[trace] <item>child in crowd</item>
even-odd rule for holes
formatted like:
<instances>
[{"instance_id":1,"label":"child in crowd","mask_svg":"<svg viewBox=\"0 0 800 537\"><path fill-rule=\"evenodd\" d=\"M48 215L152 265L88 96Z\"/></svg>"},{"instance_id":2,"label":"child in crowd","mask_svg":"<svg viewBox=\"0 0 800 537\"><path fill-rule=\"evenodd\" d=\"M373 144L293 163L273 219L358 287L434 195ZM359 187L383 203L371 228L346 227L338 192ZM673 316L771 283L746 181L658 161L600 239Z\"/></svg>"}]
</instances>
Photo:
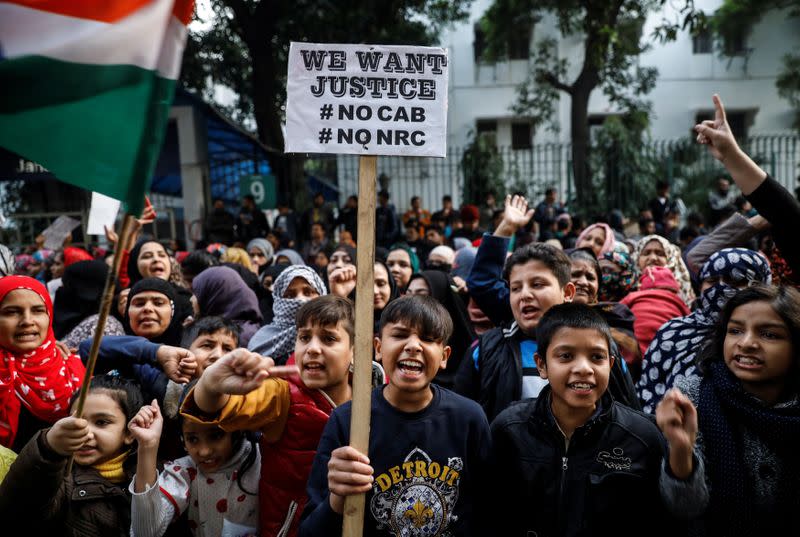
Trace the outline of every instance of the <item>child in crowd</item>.
<instances>
[{"instance_id":1,"label":"child in crowd","mask_svg":"<svg viewBox=\"0 0 800 537\"><path fill-rule=\"evenodd\" d=\"M477 404L431 383L437 372L446 365L451 352L447 342L452 330L452 322L441 304L428 296L406 296L390 303L382 313L379 336L375 341L375 351L385 367L390 383L373 391L371 408L372 416L368 457L349 446L351 407L348 403L334 411L321 438L308 485L309 498L299 535L316 537L340 535L345 496L367 492L364 536L387 535L488 535L481 526L485 509L483 481L490 448L488 422Z\"/></svg>"},{"instance_id":2,"label":"child in crowd","mask_svg":"<svg viewBox=\"0 0 800 537\"><path fill-rule=\"evenodd\" d=\"M260 506L259 532L263 535L296 536L300 515L307 500L305 488L322 431L334 408L351 399L350 366L353 360L354 330L354 314L352 302L332 294L311 300L298 309L296 321L297 335L295 347L296 374L284 379L268 378L268 367L273 362L241 349L225 356L207 368L183 404L182 413L187 422L220 427L224 432L246 429L262 431L260 446L263 461L259 486Z\"/></svg>"},{"instance_id":3,"label":"child in crowd","mask_svg":"<svg viewBox=\"0 0 800 537\"><path fill-rule=\"evenodd\" d=\"M740 291L725 304L715 332L698 357L703 377L693 376L677 381L656 408L657 421L669 443L669 455L661 476L662 493L669 509L677 516L693 519L692 534L730 536L785 534L786 523L800 510L800 464L796 455L800 449L800 370L797 352L800 347L800 293L789 287L776 288L759 284Z\"/></svg>"},{"instance_id":4,"label":"child in crowd","mask_svg":"<svg viewBox=\"0 0 800 537\"><path fill-rule=\"evenodd\" d=\"M629 307L635 316L634 329L641 353L638 364L627 364L634 369L641 371L641 358L645 353L659 328L671 319L688 315L690 311L679 295L680 287L672 272L666 267L658 266L649 266L644 269L639 281L639 290L631 293L622 299L621 303Z\"/></svg>"},{"instance_id":5,"label":"child in crowd","mask_svg":"<svg viewBox=\"0 0 800 537\"><path fill-rule=\"evenodd\" d=\"M73 415L60 419L50 428L42 430L28 442L12 465L6 478L0 485L0 516L4 521L4 531L9 535L60 535L80 537L91 536L128 536L130 525L130 498L127 489L135 459L132 448L133 438L126 426L144 404L138 385L116 376L107 375L93 378L85 402L82 419ZM71 475L64 475L70 457L75 457ZM69 408L74 411L76 392Z\"/></svg>"},{"instance_id":6,"label":"child in crowd","mask_svg":"<svg viewBox=\"0 0 800 537\"><path fill-rule=\"evenodd\" d=\"M64 357L57 347L53 329L53 306L45 286L31 277L10 275L0 278L0 444L17 452L41 429L66 416L69 399L73 391L79 387L84 373L84 368L79 357L74 355Z\"/></svg>"},{"instance_id":7,"label":"child in crowd","mask_svg":"<svg viewBox=\"0 0 800 537\"><path fill-rule=\"evenodd\" d=\"M665 533L665 512L661 506L658 483L665 447L658 429L648 417L613 400L607 390L613 359L610 351L611 335L609 326L595 310L583 304L554 305L542 317L537 329L539 346L535 358L541 377L549 382L536 399L514 405L502 412L492 424L492 475L496 485L489 489L495 492L493 535L573 536L638 535L643 531L658 535Z\"/></svg>"},{"instance_id":8,"label":"child in crowd","mask_svg":"<svg viewBox=\"0 0 800 537\"><path fill-rule=\"evenodd\" d=\"M539 376L534 359L537 350L536 327L541 317L551 306L573 300L576 286L571 281L572 262L564 252L551 246L535 243L519 248L506 260L509 238L530 221L533 213L524 197L515 195L506 199L503 218L493 235L484 235L467 283L471 297L497 327L482 334L462 362L455 380L455 391L480 403L490 421L512 403L521 399L536 397L546 382ZM615 363L610 388L615 399L630 406L638 406L638 401L628 372Z\"/></svg>"},{"instance_id":9,"label":"child in crowd","mask_svg":"<svg viewBox=\"0 0 800 537\"><path fill-rule=\"evenodd\" d=\"M131 522L131 534L136 537L159 537L165 534L171 522L188 510L188 524L194 536L236 536L255 535L258 524L258 483L261 460L253 433L227 432L216 426L203 424L188 420L181 420L181 435L187 456L165 464L160 476L157 470L157 457L164 420L157 402L153 400L151 404L143 407L130 423L129 428L138 445L137 472L128 490L132 493Z\"/></svg>"}]
</instances>

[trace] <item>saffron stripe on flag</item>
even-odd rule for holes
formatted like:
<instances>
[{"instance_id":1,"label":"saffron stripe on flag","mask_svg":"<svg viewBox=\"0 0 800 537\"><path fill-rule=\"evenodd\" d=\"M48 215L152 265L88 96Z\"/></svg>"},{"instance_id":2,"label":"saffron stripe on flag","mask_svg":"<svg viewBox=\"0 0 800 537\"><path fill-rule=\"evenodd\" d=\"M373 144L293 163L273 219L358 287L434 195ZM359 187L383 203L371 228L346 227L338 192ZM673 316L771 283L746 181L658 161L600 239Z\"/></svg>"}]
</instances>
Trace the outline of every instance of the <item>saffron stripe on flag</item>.
<instances>
[{"instance_id":1,"label":"saffron stripe on flag","mask_svg":"<svg viewBox=\"0 0 800 537\"><path fill-rule=\"evenodd\" d=\"M15 4L37 10L72 17L112 23L128 16L154 0L4 0L4 2Z\"/></svg>"}]
</instances>

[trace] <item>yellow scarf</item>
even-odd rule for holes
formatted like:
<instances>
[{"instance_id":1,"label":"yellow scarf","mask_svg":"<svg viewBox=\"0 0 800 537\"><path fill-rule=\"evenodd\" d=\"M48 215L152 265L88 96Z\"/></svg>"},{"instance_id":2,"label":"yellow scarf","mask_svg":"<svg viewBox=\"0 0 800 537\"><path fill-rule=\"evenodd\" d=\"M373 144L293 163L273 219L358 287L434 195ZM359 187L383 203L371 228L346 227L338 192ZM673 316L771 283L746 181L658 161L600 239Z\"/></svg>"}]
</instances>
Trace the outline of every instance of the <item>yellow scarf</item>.
<instances>
[{"instance_id":1,"label":"yellow scarf","mask_svg":"<svg viewBox=\"0 0 800 537\"><path fill-rule=\"evenodd\" d=\"M130 449L117 457L103 463L92 466L102 477L115 484L121 483L127 480L127 477L123 468L123 464L130 454Z\"/></svg>"}]
</instances>

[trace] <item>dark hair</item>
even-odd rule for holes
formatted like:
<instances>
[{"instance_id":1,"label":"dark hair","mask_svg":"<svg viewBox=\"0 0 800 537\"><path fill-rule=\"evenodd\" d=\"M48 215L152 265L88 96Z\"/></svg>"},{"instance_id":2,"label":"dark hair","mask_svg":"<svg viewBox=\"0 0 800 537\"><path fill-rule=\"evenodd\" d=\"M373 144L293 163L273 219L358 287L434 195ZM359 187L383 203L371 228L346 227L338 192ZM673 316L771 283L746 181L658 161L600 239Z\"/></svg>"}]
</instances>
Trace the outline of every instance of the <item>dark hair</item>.
<instances>
[{"instance_id":1,"label":"dark hair","mask_svg":"<svg viewBox=\"0 0 800 537\"><path fill-rule=\"evenodd\" d=\"M201 318L184 328L181 343L181 347L188 349L196 339L202 335L213 334L220 331L228 332L236 341L237 347L239 343L240 331L239 326L232 321L219 316L207 316Z\"/></svg>"},{"instance_id":2,"label":"dark hair","mask_svg":"<svg viewBox=\"0 0 800 537\"><path fill-rule=\"evenodd\" d=\"M556 188L554 187L549 187L544 191L545 196L553 194L556 192Z\"/></svg>"},{"instance_id":3,"label":"dark hair","mask_svg":"<svg viewBox=\"0 0 800 537\"><path fill-rule=\"evenodd\" d=\"M553 274L562 288L571 280L571 262L569 257L561 250L549 245L541 243L532 243L516 250L506 262L502 277L508 282L512 270L514 266L521 265L533 260L541 261Z\"/></svg>"},{"instance_id":4,"label":"dark hair","mask_svg":"<svg viewBox=\"0 0 800 537\"><path fill-rule=\"evenodd\" d=\"M251 201L254 203L255 203L255 199L253 195L249 194L247 194L243 196L243 199Z\"/></svg>"},{"instance_id":5,"label":"dark hair","mask_svg":"<svg viewBox=\"0 0 800 537\"><path fill-rule=\"evenodd\" d=\"M656 182L656 189L657 191L664 190L669 188L669 183L664 180L660 180Z\"/></svg>"},{"instance_id":6,"label":"dark hair","mask_svg":"<svg viewBox=\"0 0 800 537\"><path fill-rule=\"evenodd\" d=\"M242 479L248 470L253 467L258 451L256 434L251 431L245 431L241 430L233 431L228 431L221 429L226 433L230 432L232 437L232 454L235 455L240 449L244 441L250 442L251 448L247 456L235 473L237 475L236 482L238 487L244 492L249 495L256 495L258 492L251 492L244 488L242 484ZM199 379L192 379L183 389L179 402L179 409L183 406L184 401L191 389L195 387ZM182 443L185 444L183 436L183 426L186 420L180 411L177 416L179 434Z\"/></svg>"},{"instance_id":7,"label":"dark hair","mask_svg":"<svg viewBox=\"0 0 800 537\"><path fill-rule=\"evenodd\" d=\"M138 383L122 377L113 372L93 377L90 382L88 393L100 392L104 393L117 403L126 418L126 423L133 419L145 403L141 387ZM72 394L69 403L70 409L79 396L79 389Z\"/></svg>"},{"instance_id":8,"label":"dark hair","mask_svg":"<svg viewBox=\"0 0 800 537\"><path fill-rule=\"evenodd\" d=\"M448 201L452 202L452 196L450 195L445 195L442 197L442 201Z\"/></svg>"},{"instance_id":9,"label":"dark hair","mask_svg":"<svg viewBox=\"0 0 800 537\"><path fill-rule=\"evenodd\" d=\"M410 200L411 204L412 203L417 200L420 200L420 197L418 196L413 196Z\"/></svg>"},{"instance_id":10,"label":"dark hair","mask_svg":"<svg viewBox=\"0 0 800 537\"><path fill-rule=\"evenodd\" d=\"M598 259L590 248L576 248L568 254L570 260L580 260L588 262L593 268L598 282L602 281L602 271Z\"/></svg>"},{"instance_id":11,"label":"dark hair","mask_svg":"<svg viewBox=\"0 0 800 537\"><path fill-rule=\"evenodd\" d=\"M796 389L800 389L800 360L796 359L800 346L800 293L792 287L786 286L777 287L758 283L740 290L731 298L727 301L721 312L719 320L714 330L704 343L697 357L698 368L703 374L708 371L710 363L716 360L724 360L724 342L727 334L728 324L733 313L738 307L753 302L763 301L768 303L781 318L788 328L792 343L792 349L795 357L793 366L789 374L789 382Z\"/></svg>"},{"instance_id":12,"label":"dark hair","mask_svg":"<svg viewBox=\"0 0 800 537\"><path fill-rule=\"evenodd\" d=\"M387 324L401 322L418 331L422 337L446 344L453 332L453 322L448 312L441 303L431 296L414 295L402 297L391 302L384 308L380 318L379 331L380 335Z\"/></svg>"},{"instance_id":13,"label":"dark hair","mask_svg":"<svg viewBox=\"0 0 800 537\"><path fill-rule=\"evenodd\" d=\"M546 353L554 335L561 329L590 329L595 330L603 336L606 341L610 357L611 353L611 332L608 324L598 312L593 308L584 304L574 303L564 303L550 307L543 315L536 329L537 342L538 346L537 352L542 359L546 361Z\"/></svg>"},{"instance_id":14,"label":"dark hair","mask_svg":"<svg viewBox=\"0 0 800 537\"><path fill-rule=\"evenodd\" d=\"M207 252L202 250L196 250L187 255L181 263L181 268L184 274L189 274L193 276L197 276L205 269L220 265L219 259Z\"/></svg>"},{"instance_id":15,"label":"dark hair","mask_svg":"<svg viewBox=\"0 0 800 537\"><path fill-rule=\"evenodd\" d=\"M353 303L349 299L335 295L325 295L313 299L302 305L296 313L296 326L298 330L310 324L320 326L336 326L341 320L350 339L350 344L354 346L355 338L355 315Z\"/></svg>"},{"instance_id":16,"label":"dark hair","mask_svg":"<svg viewBox=\"0 0 800 537\"><path fill-rule=\"evenodd\" d=\"M390 195L388 191L386 190L380 190L378 194L379 197L383 197L387 199L391 198L390 197Z\"/></svg>"},{"instance_id":17,"label":"dark hair","mask_svg":"<svg viewBox=\"0 0 800 537\"><path fill-rule=\"evenodd\" d=\"M654 219L649 217L639 218L638 225L640 229L641 229L650 224L650 223L654 223Z\"/></svg>"},{"instance_id":18,"label":"dark hair","mask_svg":"<svg viewBox=\"0 0 800 537\"><path fill-rule=\"evenodd\" d=\"M681 229L679 233L679 241L690 241L694 239L700 235L699 231L696 227L688 226Z\"/></svg>"}]
</instances>

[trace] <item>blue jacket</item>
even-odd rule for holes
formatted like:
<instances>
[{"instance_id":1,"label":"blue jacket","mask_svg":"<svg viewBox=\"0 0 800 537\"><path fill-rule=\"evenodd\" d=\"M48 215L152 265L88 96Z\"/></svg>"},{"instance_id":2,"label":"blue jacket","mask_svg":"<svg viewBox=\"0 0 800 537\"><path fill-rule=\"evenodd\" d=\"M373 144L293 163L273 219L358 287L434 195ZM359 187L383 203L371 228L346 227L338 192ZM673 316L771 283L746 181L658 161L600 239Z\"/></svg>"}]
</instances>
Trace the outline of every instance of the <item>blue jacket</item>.
<instances>
[{"instance_id":1,"label":"blue jacket","mask_svg":"<svg viewBox=\"0 0 800 537\"><path fill-rule=\"evenodd\" d=\"M155 398L162 405L167 384L169 379L157 363L156 354L161 344L152 343L141 336L104 336L101 342L94 373L103 373L113 370L118 370L123 377L136 380L140 383L147 402ZM88 359L91 345L93 340L89 338L81 342L79 346L79 354L84 364Z\"/></svg>"}]
</instances>

